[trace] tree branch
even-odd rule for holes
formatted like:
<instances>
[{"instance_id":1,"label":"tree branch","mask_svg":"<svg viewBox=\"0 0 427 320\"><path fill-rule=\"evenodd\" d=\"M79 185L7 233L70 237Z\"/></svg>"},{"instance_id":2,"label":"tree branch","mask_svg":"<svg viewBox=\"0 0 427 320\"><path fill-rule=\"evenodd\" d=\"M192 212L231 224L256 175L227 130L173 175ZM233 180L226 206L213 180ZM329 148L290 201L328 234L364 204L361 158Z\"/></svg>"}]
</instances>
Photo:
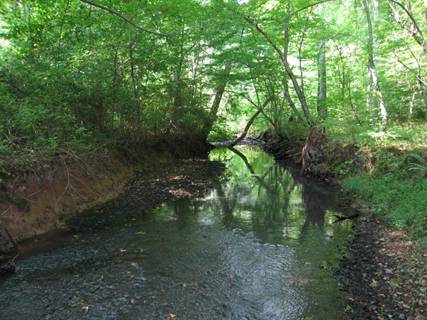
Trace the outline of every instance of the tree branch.
<instances>
[{"instance_id":1,"label":"tree branch","mask_svg":"<svg viewBox=\"0 0 427 320\"><path fill-rule=\"evenodd\" d=\"M277 127L271 118L265 113L264 109L259 107L248 95L245 95L246 100L249 102L259 110L261 111L261 113L267 120L272 126L276 131L277 129Z\"/></svg>"},{"instance_id":2,"label":"tree branch","mask_svg":"<svg viewBox=\"0 0 427 320\"><path fill-rule=\"evenodd\" d=\"M300 12L315 6L328 2L335 1L333 0L322 0L320 1L319 1L315 3L307 5L293 12L292 15L295 15L299 13Z\"/></svg>"},{"instance_id":3,"label":"tree branch","mask_svg":"<svg viewBox=\"0 0 427 320\"><path fill-rule=\"evenodd\" d=\"M233 141L232 142L229 146L233 147L245 138L251 126L259 114L262 113L263 110L267 105L270 102L271 98L267 98L264 103L250 119L245 127L243 132L240 135L240 136Z\"/></svg>"},{"instance_id":4,"label":"tree branch","mask_svg":"<svg viewBox=\"0 0 427 320\"><path fill-rule=\"evenodd\" d=\"M102 10L106 11L112 15L118 17L127 23L131 25L141 31L158 36L159 37L164 37L167 35L166 34L159 32L153 31L145 28L135 23L117 11L114 10L101 4L95 2L91 0L79 0L94 7L96 7Z\"/></svg>"},{"instance_id":5,"label":"tree branch","mask_svg":"<svg viewBox=\"0 0 427 320\"><path fill-rule=\"evenodd\" d=\"M424 85L427 86L427 84L421 77L420 73L415 71L402 61L399 57L394 51L393 54L398 62L406 69L415 75L416 79Z\"/></svg>"},{"instance_id":6,"label":"tree branch","mask_svg":"<svg viewBox=\"0 0 427 320\"><path fill-rule=\"evenodd\" d=\"M267 32L260 26L258 22L249 17L244 17L245 21L254 26L257 30L273 48L279 56L285 70L292 82L295 91L301 104L306 120L310 127L314 126L314 121L311 115L303 92L289 64L287 59L289 36L288 30L289 24L289 18L286 14L284 25L284 50L282 51L276 44ZM291 106L294 104L289 94L284 94Z\"/></svg>"},{"instance_id":7,"label":"tree branch","mask_svg":"<svg viewBox=\"0 0 427 320\"><path fill-rule=\"evenodd\" d=\"M251 18L246 16L246 17L243 18L250 24L253 25L256 29L267 41L273 48L279 56L279 57L282 61L283 57L283 53L279 48L274 42L264 29L261 28L257 21L256 21Z\"/></svg>"},{"instance_id":8,"label":"tree branch","mask_svg":"<svg viewBox=\"0 0 427 320\"><path fill-rule=\"evenodd\" d=\"M410 20L412 25L415 30L409 30L406 26L405 24L396 13L394 8L390 5L391 9L393 10L395 14L394 13L395 18L397 21L405 31L409 33L420 46L422 46L423 50L427 53L427 46L423 33L419 27L413 15L410 10L411 9L406 8L403 4L395 0L390 0L388 1L394 4L395 4L401 8L406 14Z\"/></svg>"}]
</instances>

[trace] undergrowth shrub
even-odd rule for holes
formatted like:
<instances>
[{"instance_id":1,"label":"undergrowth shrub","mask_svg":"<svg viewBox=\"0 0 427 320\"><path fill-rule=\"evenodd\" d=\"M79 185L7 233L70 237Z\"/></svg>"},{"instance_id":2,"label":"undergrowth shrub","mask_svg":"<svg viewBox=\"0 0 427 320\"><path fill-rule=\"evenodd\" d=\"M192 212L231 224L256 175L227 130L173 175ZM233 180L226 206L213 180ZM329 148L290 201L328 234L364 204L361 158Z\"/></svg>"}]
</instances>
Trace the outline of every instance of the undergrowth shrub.
<instances>
[{"instance_id":1,"label":"undergrowth shrub","mask_svg":"<svg viewBox=\"0 0 427 320\"><path fill-rule=\"evenodd\" d=\"M357 197L365 200L370 206L372 211L377 214L382 215L388 223L393 226L402 229L406 229L412 237L419 238L423 243L427 245L427 179L414 176L408 176L407 171L403 170L398 170L390 173L371 175L367 173L350 177L344 180L344 188Z\"/></svg>"}]
</instances>

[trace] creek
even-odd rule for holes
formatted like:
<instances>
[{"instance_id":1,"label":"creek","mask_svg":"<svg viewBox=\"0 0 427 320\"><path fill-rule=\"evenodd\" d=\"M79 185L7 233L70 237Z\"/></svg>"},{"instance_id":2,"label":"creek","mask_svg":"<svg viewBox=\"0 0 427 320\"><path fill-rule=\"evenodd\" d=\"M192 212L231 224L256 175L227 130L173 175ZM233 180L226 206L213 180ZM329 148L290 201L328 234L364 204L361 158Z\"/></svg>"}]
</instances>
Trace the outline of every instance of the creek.
<instances>
[{"instance_id":1,"label":"creek","mask_svg":"<svg viewBox=\"0 0 427 320\"><path fill-rule=\"evenodd\" d=\"M348 219L335 224L336 215L350 215L352 211L345 207L336 189L320 182L300 175L299 169L279 164L269 155L250 145L233 150L217 148L211 152L210 159L226 163L225 173L212 178L212 188L201 196L170 201L153 210L139 210L137 206L105 206L97 209L97 213L83 215L64 232L52 234L23 246L16 273L0 280L0 320L41 319L253 319L345 319L345 302L333 272L342 254L352 226Z\"/></svg>"}]
</instances>

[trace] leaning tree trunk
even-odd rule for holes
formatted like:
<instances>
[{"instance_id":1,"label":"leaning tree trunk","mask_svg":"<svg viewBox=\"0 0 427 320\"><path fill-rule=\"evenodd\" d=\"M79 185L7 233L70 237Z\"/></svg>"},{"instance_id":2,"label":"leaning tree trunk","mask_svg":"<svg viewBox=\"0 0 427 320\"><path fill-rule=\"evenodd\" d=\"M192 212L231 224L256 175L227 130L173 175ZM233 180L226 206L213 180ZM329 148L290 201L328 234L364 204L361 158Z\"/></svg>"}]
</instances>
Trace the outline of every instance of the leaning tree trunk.
<instances>
[{"instance_id":1,"label":"leaning tree trunk","mask_svg":"<svg viewBox=\"0 0 427 320\"><path fill-rule=\"evenodd\" d=\"M382 94L378 77L378 73L376 67L374 59L374 44L373 29L369 6L367 0L363 0L363 4L366 16L368 27L368 42L367 46L368 54L368 69L371 83L369 95L372 95L370 100L372 109L377 107L372 105L375 100L375 105L378 105L379 110L380 114L382 127L385 128L387 125L387 109Z\"/></svg>"},{"instance_id":2,"label":"leaning tree trunk","mask_svg":"<svg viewBox=\"0 0 427 320\"><path fill-rule=\"evenodd\" d=\"M229 78L232 67L231 63L227 63L224 68L222 77L216 88L214 99L211 106L209 118L207 122L204 127L202 134L206 140L217 118L218 112L221 105L221 102L225 92L226 87L228 83Z\"/></svg>"},{"instance_id":3,"label":"leaning tree trunk","mask_svg":"<svg viewBox=\"0 0 427 320\"><path fill-rule=\"evenodd\" d=\"M310 112L304 91L298 82L296 77L292 69L289 64L288 59L289 43L290 39L289 34L290 12L290 4L289 0L286 4L286 10L284 20L284 45L283 52L280 56L285 70L289 77L293 85L296 94L300 102L306 120L310 127L313 127L315 122ZM280 54L280 52L282 51L278 50Z\"/></svg>"},{"instance_id":4,"label":"leaning tree trunk","mask_svg":"<svg viewBox=\"0 0 427 320\"><path fill-rule=\"evenodd\" d=\"M211 116L215 118L217 115L222 99L224 93L227 85L232 66L231 63L227 63L224 68L222 80L221 80L216 89L214 100L211 107Z\"/></svg>"},{"instance_id":5,"label":"leaning tree trunk","mask_svg":"<svg viewBox=\"0 0 427 320\"><path fill-rule=\"evenodd\" d=\"M407 5L395 0L389 0L389 5L393 13L393 17L395 21L399 24L404 32L410 37L412 37L415 42L420 45L425 54L427 52L427 41L425 40L424 33L422 29L419 25L413 13L410 1L407 2ZM407 18L407 22L400 14L399 9L403 10ZM426 21L427 19L427 1L425 0L425 5Z\"/></svg>"},{"instance_id":6,"label":"leaning tree trunk","mask_svg":"<svg viewBox=\"0 0 427 320\"><path fill-rule=\"evenodd\" d=\"M291 13L290 10L290 1L288 0L285 2L286 8L283 24L284 35L283 40L283 50L279 48L272 38L256 21L249 17L245 17L245 20L256 28L256 29L265 39L277 53L283 66L284 70L291 81L294 90L299 101L306 121L310 129L310 133L303 148L302 153L303 169L305 172L312 162L322 158L322 147L325 142L325 129L316 128L314 119L311 114L306 96L293 71L288 60L289 38L289 26ZM285 98L289 103L292 109L296 109L293 100L288 91L286 78L284 94Z\"/></svg>"},{"instance_id":7,"label":"leaning tree trunk","mask_svg":"<svg viewBox=\"0 0 427 320\"><path fill-rule=\"evenodd\" d=\"M263 111L266 106L267 106L271 99L269 98L267 98L263 105L259 108L258 109L255 114L251 117L244 129L242 133L233 141L228 145L231 147L236 145L240 142L245 138L250 128L255 120Z\"/></svg>"},{"instance_id":8,"label":"leaning tree trunk","mask_svg":"<svg viewBox=\"0 0 427 320\"><path fill-rule=\"evenodd\" d=\"M286 10L285 14L283 27L284 33L283 50L279 48L273 39L256 21L249 17L244 18L247 22L254 26L259 33L260 33L276 52L280 59L284 69L288 77L291 81L293 87L301 106L305 119L310 127L314 126L315 122L311 114L305 94L298 82L297 78L292 69L289 63L288 59L289 37L290 8L290 4L289 0L287 0L286 5ZM295 103L293 102L291 97L285 89L284 93L285 97L288 101L291 107L295 106Z\"/></svg>"}]
</instances>

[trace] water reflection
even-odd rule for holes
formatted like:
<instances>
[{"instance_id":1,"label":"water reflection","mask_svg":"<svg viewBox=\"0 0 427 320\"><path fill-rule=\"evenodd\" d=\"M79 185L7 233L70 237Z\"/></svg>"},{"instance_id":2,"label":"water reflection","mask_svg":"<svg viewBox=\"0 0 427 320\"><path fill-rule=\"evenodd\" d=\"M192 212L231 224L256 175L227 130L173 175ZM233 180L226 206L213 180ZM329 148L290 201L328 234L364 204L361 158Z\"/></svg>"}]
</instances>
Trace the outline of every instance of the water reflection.
<instances>
[{"instance_id":1,"label":"water reflection","mask_svg":"<svg viewBox=\"0 0 427 320\"><path fill-rule=\"evenodd\" d=\"M172 315L178 319L266 319L344 319L343 306L338 285L332 275L332 269L340 255L339 248L345 240L351 226L348 221L334 224L334 213L345 214L333 189L300 176L298 170L277 165L270 156L256 149L246 148L219 149L212 151L211 159L226 162L227 168L224 174L213 178L213 188L199 199L182 199L168 203L153 211L142 211L140 203L126 200L141 197L128 195L99 210L94 216L80 217L69 235L48 239L46 247L35 245L19 263L19 272L0 283L0 319L26 320L33 319L171 319ZM52 246L52 242L61 243L56 247Z\"/></svg>"},{"instance_id":2,"label":"water reflection","mask_svg":"<svg viewBox=\"0 0 427 320\"><path fill-rule=\"evenodd\" d=\"M198 207L203 211L221 213L223 225L254 231L261 240L276 244L286 244L293 240L303 241L315 228L330 237L344 229L342 224L334 224L333 213L338 212L342 213L346 210L339 206L339 199L337 199L335 190L328 186L300 176L299 170L295 168L287 168L275 165L272 158L267 154L245 147L243 152L237 149L218 149L211 153L211 159L227 162L227 171L221 181L215 181L214 189L204 200L212 200Z\"/></svg>"},{"instance_id":3,"label":"water reflection","mask_svg":"<svg viewBox=\"0 0 427 320\"><path fill-rule=\"evenodd\" d=\"M203 199L177 201L172 206L177 220L181 225L197 223L206 225L220 223L230 230L240 230L248 234L253 234L255 238L266 244L287 246L292 248L298 261L291 266L291 283L305 289L305 294L310 302L305 311L305 315L322 315L331 319L345 317L340 313L341 299L338 286L332 275L333 268L341 255L339 245L345 241L351 226L350 222L335 223L335 214L353 214L340 206L336 191L329 186L301 176L297 168L286 168L275 164L272 157L255 149L247 147L241 149L217 149L212 152L211 159L227 162L227 170L223 177L215 181L213 190ZM170 204L158 210L157 219L171 217Z\"/></svg>"}]
</instances>

